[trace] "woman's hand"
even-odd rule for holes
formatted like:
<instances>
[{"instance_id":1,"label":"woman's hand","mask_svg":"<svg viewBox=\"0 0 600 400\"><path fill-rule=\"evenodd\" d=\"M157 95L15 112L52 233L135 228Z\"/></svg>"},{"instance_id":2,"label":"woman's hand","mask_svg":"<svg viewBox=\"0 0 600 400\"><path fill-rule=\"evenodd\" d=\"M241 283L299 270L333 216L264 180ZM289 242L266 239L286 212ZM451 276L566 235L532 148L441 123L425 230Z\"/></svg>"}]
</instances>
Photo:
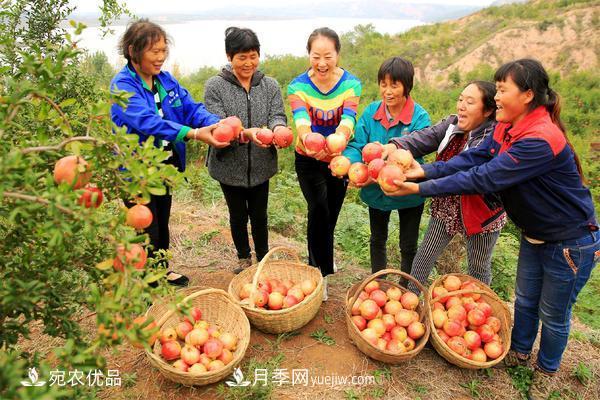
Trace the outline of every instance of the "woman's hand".
<instances>
[{"instance_id":1,"label":"woman's hand","mask_svg":"<svg viewBox=\"0 0 600 400\"><path fill-rule=\"evenodd\" d=\"M376 183L376 179L375 181L369 174L367 181L366 181L363 183L353 183L351 180L349 185L360 189L362 188L373 184Z\"/></svg>"},{"instance_id":2,"label":"woman's hand","mask_svg":"<svg viewBox=\"0 0 600 400\"><path fill-rule=\"evenodd\" d=\"M391 192L385 191L382 187L382 191L388 196L392 196L396 197L409 195L414 194L419 194L419 184L412 182L403 182L397 180L393 182L398 186L397 190Z\"/></svg>"},{"instance_id":3,"label":"woman's hand","mask_svg":"<svg viewBox=\"0 0 600 400\"><path fill-rule=\"evenodd\" d=\"M264 148L266 148L270 147L270 145L264 144L258 139L257 134L259 132L260 128L248 128L243 130L240 136L244 136L246 138L250 141L254 142L257 146Z\"/></svg>"},{"instance_id":4,"label":"woman's hand","mask_svg":"<svg viewBox=\"0 0 600 400\"><path fill-rule=\"evenodd\" d=\"M387 158L390 153L397 149L396 145L392 143L388 143L388 144L383 145L383 150L381 158L385 160Z\"/></svg>"},{"instance_id":5,"label":"woman's hand","mask_svg":"<svg viewBox=\"0 0 600 400\"><path fill-rule=\"evenodd\" d=\"M188 132L188 136L190 139L202 141L213 147L218 148L223 148L229 146L231 142L219 142L213 137L212 132L220 125L217 123L212 125L199 128L193 129Z\"/></svg>"},{"instance_id":6,"label":"woman's hand","mask_svg":"<svg viewBox=\"0 0 600 400\"><path fill-rule=\"evenodd\" d=\"M404 172L405 176L407 180L414 180L421 179L425 178L425 174L423 169L419 163L415 160L413 159L412 163L409 169Z\"/></svg>"},{"instance_id":7,"label":"woman's hand","mask_svg":"<svg viewBox=\"0 0 600 400\"><path fill-rule=\"evenodd\" d=\"M308 156L316 159L321 161L329 156L329 154L326 149L316 152L309 150L306 146L305 140L309 133L308 134L304 134L301 138L305 151L305 152Z\"/></svg>"}]
</instances>

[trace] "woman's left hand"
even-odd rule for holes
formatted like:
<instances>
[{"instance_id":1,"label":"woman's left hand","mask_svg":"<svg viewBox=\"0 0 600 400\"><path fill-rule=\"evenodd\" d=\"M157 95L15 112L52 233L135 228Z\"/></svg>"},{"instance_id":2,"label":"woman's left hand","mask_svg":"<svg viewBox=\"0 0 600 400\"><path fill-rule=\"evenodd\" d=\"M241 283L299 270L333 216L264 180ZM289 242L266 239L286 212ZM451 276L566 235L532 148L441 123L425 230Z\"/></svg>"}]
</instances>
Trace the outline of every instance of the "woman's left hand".
<instances>
[{"instance_id":1,"label":"woman's left hand","mask_svg":"<svg viewBox=\"0 0 600 400\"><path fill-rule=\"evenodd\" d=\"M267 148L271 146L269 145L264 144L257 138L257 134L260 129L261 128L247 128L242 131L242 135L256 144L256 145L260 147Z\"/></svg>"},{"instance_id":2,"label":"woman's left hand","mask_svg":"<svg viewBox=\"0 0 600 400\"><path fill-rule=\"evenodd\" d=\"M396 197L409 195L414 194L419 194L419 186L417 183L411 182L393 181L398 187L398 189L390 192L386 191L382 188L382 191L388 196L392 196Z\"/></svg>"}]
</instances>

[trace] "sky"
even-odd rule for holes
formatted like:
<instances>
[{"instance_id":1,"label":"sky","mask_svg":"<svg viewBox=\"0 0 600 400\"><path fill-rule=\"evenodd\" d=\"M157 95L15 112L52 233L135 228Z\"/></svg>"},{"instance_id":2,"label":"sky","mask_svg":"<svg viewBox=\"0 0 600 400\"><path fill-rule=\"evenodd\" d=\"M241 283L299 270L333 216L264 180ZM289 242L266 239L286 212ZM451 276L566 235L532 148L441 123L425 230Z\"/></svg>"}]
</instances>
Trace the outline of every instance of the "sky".
<instances>
[{"instance_id":1,"label":"sky","mask_svg":"<svg viewBox=\"0 0 600 400\"><path fill-rule=\"evenodd\" d=\"M218 7L234 6L241 7L248 3L248 0L221 0L215 2L192 0L119 0L125 2L131 11L135 13L149 13L169 11L171 13L195 11L203 11ZM447 4L485 7L491 4L494 0L397 0L397 4L416 3ZM82 13L97 12L100 0L71 0L70 3L77 7L77 12ZM280 5L283 0L252 0L252 5L256 7ZM352 0L318 0L321 3L343 3L347 4L352 2ZM304 0L305 4L318 1L316 0Z\"/></svg>"}]
</instances>

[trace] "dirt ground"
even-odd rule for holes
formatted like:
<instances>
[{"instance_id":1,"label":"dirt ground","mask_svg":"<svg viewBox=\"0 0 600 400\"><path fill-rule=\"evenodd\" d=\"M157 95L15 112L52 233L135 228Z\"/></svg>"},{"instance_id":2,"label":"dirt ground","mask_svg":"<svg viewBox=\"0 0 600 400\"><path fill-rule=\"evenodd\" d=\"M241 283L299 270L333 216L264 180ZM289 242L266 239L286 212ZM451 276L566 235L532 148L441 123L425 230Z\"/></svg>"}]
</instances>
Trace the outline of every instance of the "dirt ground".
<instances>
[{"instance_id":1,"label":"dirt ground","mask_svg":"<svg viewBox=\"0 0 600 400\"><path fill-rule=\"evenodd\" d=\"M329 300L322 305L316 317L294 335L287 337L265 334L253 329L249 347L240 367L248 375L247 366L250 361L279 362L278 368L292 374L292 370L308 370L308 384L275 383L271 375L273 386L272 399L436 399L519 399L519 393L512 384L510 376L503 369L493 368L491 372L464 370L449 364L428 346L414 359L396 366L391 366L372 360L359 351L349 340L344 317L344 301L347 289L355 282L368 275L366 270L350 265L339 265L340 269L330 280ZM210 286L226 290L233 276L236 260L223 207L199 208L195 204L174 204L172 224L173 268L190 276L192 285ZM186 387L169 381L151 366L143 351L126 345L105 352L109 369L118 369L122 377L126 375L134 376L119 388L109 388L100 393L101 399L129 399L152 400L193 398L198 399L259 399L259 395L247 388L245 392L232 389L220 383L202 387ZM600 349L587 342L571 339L558 378L566 398L581 399L600 399ZM581 361L591 367L594 377L591 384L585 387L572 375L573 369ZM304 245L272 233L271 246L288 245L302 254ZM335 343L328 345L316 340L309 335L322 328ZM94 317L85 322L91 333L95 331ZM381 381L373 384L368 380L380 375ZM576 323L575 330L586 330L585 326ZM472 393L466 388L470 383L477 393ZM324 382L329 375L336 382ZM342 379L355 379L344 384L340 383ZM22 343L27 348L35 340ZM253 376L244 376L248 380L253 381Z\"/></svg>"}]
</instances>

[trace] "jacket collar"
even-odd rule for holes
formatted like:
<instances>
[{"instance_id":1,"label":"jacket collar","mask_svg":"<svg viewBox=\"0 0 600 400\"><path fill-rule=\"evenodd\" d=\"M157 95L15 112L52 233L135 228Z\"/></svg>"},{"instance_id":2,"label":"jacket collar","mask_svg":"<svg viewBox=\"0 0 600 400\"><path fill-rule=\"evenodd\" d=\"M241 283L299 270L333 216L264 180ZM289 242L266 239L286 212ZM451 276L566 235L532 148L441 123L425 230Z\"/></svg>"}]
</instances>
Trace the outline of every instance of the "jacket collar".
<instances>
[{"instance_id":1,"label":"jacket collar","mask_svg":"<svg viewBox=\"0 0 600 400\"><path fill-rule=\"evenodd\" d=\"M529 133L531 128L535 125L540 123L541 120L546 120L545 122L553 123L547 110L544 106L539 106L514 125L512 126L508 123L499 123L496 128L497 132L504 132L505 136L505 141L513 142Z\"/></svg>"},{"instance_id":2,"label":"jacket collar","mask_svg":"<svg viewBox=\"0 0 600 400\"><path fill-rule=\"evenodd\" d=\"M409 96L406 101L404 106L399 116L396 120L390 121L387 115L387 108L383 99L379 107L373 116L373 118L381 123L383 127L387 130L399 124L400 122L405 125L410 125L414 114L415 104L411 97Z\"/></svg>"},{"instance_id":3,"label":"jacket collar","mask_svg":"<svg viewBox=\"0 0 600 400\"><path fill-rule=\"evenodd\" d=\"M231 65L228 65L223 68L219 74L220 77L231 83L235 85L243 88L243 87L237 78L233 73ZM257 70L253 75L251 81L251 88L259 85L264 76L264 75L261 71Z\"/></svg>"},{"instance_id":4,"label":"jacket collar","mask_svg":"<svg viewBox=\"0 0 600 400\"><path fill-rule=\"evenodd\" d=\"M469 136L470 140L473 140L478 138L484 135L488 130L494 126L495 122L494 120L487 119L477 127L470 132ZM455 130L455 131L459 131L459 130L458 126Z\"/></svg>"},{"instance_id":5,"label":"jacket collar","mask_svg":"<svg viewBox=\"0 0 600 400\"><path fill-rule=\"evenodd\" d=\"M154 76L154 79L157 79L166 91L168 91L175 88L176 84L175 80L168 74L162 71L158 75ZM130 76L141 84L145 88L151 91L151 88L148 88L145 82L139 75L132 64L128 63L124 68L126 69Z\"/></svg>"}]
</instances>

